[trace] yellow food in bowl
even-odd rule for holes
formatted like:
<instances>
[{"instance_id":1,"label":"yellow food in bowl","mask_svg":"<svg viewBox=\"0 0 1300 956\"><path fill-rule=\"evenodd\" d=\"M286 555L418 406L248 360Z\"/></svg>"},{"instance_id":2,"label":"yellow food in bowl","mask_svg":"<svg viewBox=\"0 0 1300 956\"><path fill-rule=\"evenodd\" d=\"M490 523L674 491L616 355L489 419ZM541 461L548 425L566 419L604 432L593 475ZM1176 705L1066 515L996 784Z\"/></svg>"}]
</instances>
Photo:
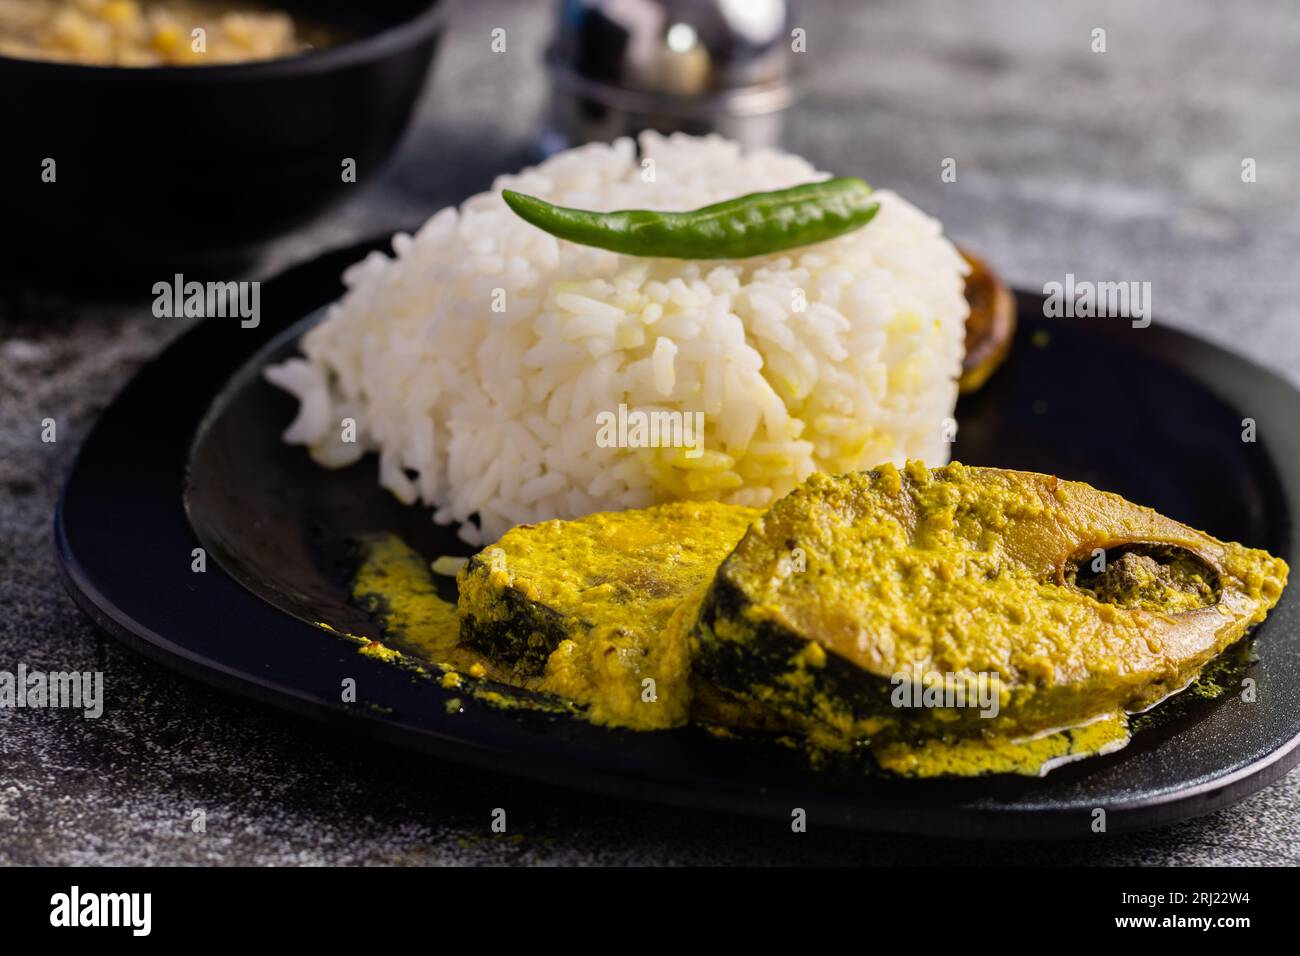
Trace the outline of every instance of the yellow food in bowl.
<instances>
[{"instance_id":1,"label":"yellow food in bowl","mask_svg":"<svg viewBox=\"0 0 1300 956\"><path fill-rule=\"evenodd\" d=\"M305 24L284 13L249 4L200 2L189 0L0 0L0 56L108 66L160 66L235 63L291 56L338 41L331 32L315 24Z\"/></svg>"}]
</instances>

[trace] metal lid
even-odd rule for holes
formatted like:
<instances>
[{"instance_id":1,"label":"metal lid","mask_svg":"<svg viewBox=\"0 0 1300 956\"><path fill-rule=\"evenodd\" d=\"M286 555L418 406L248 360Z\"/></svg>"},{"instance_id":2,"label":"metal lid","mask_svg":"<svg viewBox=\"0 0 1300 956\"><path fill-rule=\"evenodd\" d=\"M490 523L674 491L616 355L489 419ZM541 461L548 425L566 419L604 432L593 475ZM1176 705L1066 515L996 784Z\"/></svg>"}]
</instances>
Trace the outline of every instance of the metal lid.
<instances>
[{"instance_id":1,"label":"metal lid","mask_svg":"<svg viewBox=\"0 0 1300 956\"><path fill-rule=\"evenodd\" d=\"M561 0L558 29L547 57L558 88L621 109L636 112L664 112L687 116L702 116L722 112L745 115L782 109L792 101L792 0Z\"/></svg>"}]
</instances>

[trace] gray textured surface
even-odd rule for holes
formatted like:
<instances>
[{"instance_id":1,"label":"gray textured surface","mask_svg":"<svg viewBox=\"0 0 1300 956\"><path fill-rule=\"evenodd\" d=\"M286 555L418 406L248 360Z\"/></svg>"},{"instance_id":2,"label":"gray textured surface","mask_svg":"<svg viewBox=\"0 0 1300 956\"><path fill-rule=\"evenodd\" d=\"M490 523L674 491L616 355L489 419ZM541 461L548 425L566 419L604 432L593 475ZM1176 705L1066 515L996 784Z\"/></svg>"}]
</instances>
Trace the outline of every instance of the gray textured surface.
<instances>
[{"instance_id":1,"label":"gray textured surface","mask_svg":"<svg viewBox=\"0 0 1300 956\"><path fill-rule=\"evenodd\" d=\"M58 488L82 438L115 390L181 326L148 316L148 295L97 304L7 287L0 292L0 668L104 669L108 709L98 722L59 712L0 710L0 863L739 863L744 862L1292 863L1300 861L1300 773L1226 811L1164 831L1056 845L955 844L826 832L794 836L782 824L605 801L355 744L187 683L98 636L61 591L50 552L50 519ZM897 189L944 220L954 238L983 253L1012 281L1033 287L1071 271L1081 278L1150 280L1157 313L1300 380L1300 277L1300 73L1300 12L1285 2L1214 3L844 2L805 5L813 86L790 120L788 142L821 165ZM539 65L547 3L460 2L417 127L393 166L331 219L278 244L259 268L264 274L330 246L410 223L480 187L525 157L544 89ZM514 836L492 837L488 814L506 806ZM488 53L488 30L507 28L508 54ZM189 832L188 814L199 807L208 815L205 835ZM1091 28L1107 29L1108 53L1089 51ZM40 421L58 419L59 441L40 443ZM958 182L938 181L945 156L958 160ZM1242 158L1258 161L1258 183L1240 182Z\"/></svg>"}]
</instances>

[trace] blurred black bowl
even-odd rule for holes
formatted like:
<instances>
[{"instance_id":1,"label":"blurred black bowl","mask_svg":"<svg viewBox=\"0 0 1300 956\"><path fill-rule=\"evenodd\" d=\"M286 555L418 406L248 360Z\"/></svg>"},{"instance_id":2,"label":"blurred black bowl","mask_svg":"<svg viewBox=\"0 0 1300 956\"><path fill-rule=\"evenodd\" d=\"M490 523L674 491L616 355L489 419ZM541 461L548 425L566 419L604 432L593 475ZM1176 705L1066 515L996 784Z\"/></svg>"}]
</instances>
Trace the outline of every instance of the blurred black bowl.
<instances>
[{"instance_id":1,"label":"blurred black bowl","mask_svg":"<svg viewBox=\"0 0 1300 956\"><path fill-rule=\"evenodd\" d=\"M351 39L334 46L288 58L231 65L119 68L0 58L0 242L6 271L83 269L102 274L133 267L163 268L239 257L260 242L304 222L363 185L390 155L407 127L430 66L442 26L442 3L423 0L279 2L275 6L345 31ZM343 182L344 159L356 161L357 183ZM46 157L55 160L55 183L41 180Z\"/></svg>"}]
</instances>

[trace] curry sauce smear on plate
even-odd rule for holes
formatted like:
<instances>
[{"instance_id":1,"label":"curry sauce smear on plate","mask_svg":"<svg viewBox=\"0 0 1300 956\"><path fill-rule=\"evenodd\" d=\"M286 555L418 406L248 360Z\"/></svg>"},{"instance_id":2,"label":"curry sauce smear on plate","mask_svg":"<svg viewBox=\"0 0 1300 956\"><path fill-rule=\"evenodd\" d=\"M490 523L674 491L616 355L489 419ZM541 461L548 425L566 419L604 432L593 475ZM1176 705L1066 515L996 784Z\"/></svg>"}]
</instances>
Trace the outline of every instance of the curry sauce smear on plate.
<instances>
[{"instance_id":1,"label":"curry sauce smear on plate","mask_svg":"<svg viewBox=\"0 0 1300 956\"><path fill-rule=\"evenodd\" d=\"M1205 666L1262 620L1285 586L1287 565L1263 552L1223 542L1107 493L1045 475L952 465L931 470L916 462L837 477L817 475L766 512L713 502L688 502L519 526L469 560L460 573L458 606L442 598L427 562L393 537L369 541L352 589L357 601L377 612L386 636L362 650L438 665L444 684L507 706L549 706L607 726L653 731L699 723L721 734L761 732L806 748L814 755L868 753L867 764L905 775L1042 774L1064 762L1121 748L1129 741L1129 719L1192 684ZM962 698L978 679L984 695Z\"/></svg>"}]
</instances>

